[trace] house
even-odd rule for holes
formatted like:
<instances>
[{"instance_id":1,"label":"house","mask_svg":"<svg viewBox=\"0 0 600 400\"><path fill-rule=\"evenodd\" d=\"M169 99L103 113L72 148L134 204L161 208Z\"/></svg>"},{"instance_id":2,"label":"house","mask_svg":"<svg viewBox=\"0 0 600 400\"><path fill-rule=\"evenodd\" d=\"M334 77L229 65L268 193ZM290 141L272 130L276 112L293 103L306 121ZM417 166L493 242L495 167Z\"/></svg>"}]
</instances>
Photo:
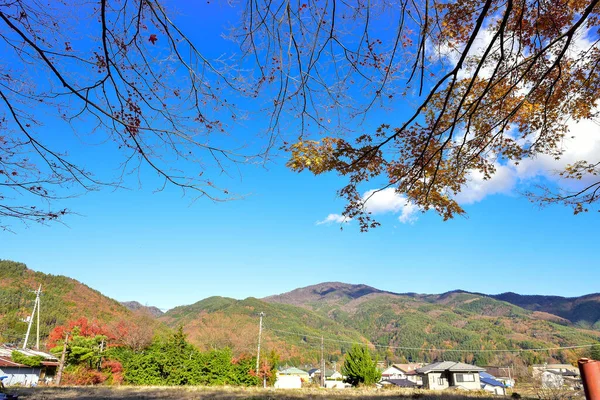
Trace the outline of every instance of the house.
<instances>
[{"instance_id":1,"label":"house","mask_svg":"<svg viewBox=\"0 0 600 400\"><path fill-rule=\"evenodd\" d=\"M440 390L451 388L458 388L468 390L481 390L481 385L479 373L486 370L480 367L463 363L450 361L443 361L430 364L424 367L416 369L416 372L422 377L423 383L423 389Z\"/></svg>"},{"instance_id":2,"label":"house","mask_svg":"<svg viewBox=\"0 0 600 400\"><path fill-rule=\"evenodd\" d=\"M579 369L569 364L540 364L532 366L534 378L540 380L543 388L559 388L566 386L573 388L578 388L582 385L580 377Z\"/></svg>"},{"instance_id":3,"label":"house","mask_svg":"<svg viewBox=\"0 0 600 400\"><path fill-rule=\"evenodd\" d=\"M506 385L500 381L494 376L486 372L480 372L479 375L480 376L481 388L486 391L490 392L497 395L506 395Z\"/></svg>"},{"instance_id":4,"label":"house","mask_svg":"<svg viewBox=\"0 0 600 400\"><path fill-rule=\"evenodd\" d=\"M393 364L384 370L382 372L382 379L402 379L407 377L407 373L415 370L423 366L423 364L412 363L410 364Z\"/></svg>"},{"instance_id":5,"label":"house","mask_svg":"<svg viewBox=\"0 0 600 400\"><path fill-rule=\"evenodd\" d=\"M327 369L325 371L325 381L330 380L334 381L339 380L343 380L343 377L341 373L335 370L331 370ZM310 369L308 372L309 376L313 382L319 382L320 380L321 374L321 370L317 368L313 368L315 369Z\"/></svg>"},{"instance_id":6,"label":"house","mask_svg":"<svg viewBox=\"0 0 600 400\"><path fill-rule=\"evenodd\" d=\"M578 367L576 367L570 364L535 364L532 367L533 378L539 379L544 371L552 371L562 373L569 371L578 375L579 375L579 371Z\"/></svg>"},{"instance_id":7,"label":"house","mask_svg":"<svg viewBox=\"0 0 600 400\"><path fill-rule=\"evenodd\" d=\"M277 375L280 376L296 376L300 378L302 382L308 382L310 379L309 373L305 371L295 367L289 367L278 372Z\"/></svg>"},{"instance_id":8,"label":"house","mask_svg":"<svg viewBox=\"0 0 600 400\"><path fill-rule=\"evenodd\" d=\"M422 376L418 374L416 370L414 370L406 372L406 379L416 384L420 387L424 385L423 384Z\"/></svg>"},{"instance_id":9,"label":"house","mask_svg":"<svg viewBox=\"0 0 600 400\"><path fill-rule=\"evenodd\" d=\"M3 383L7 386L17 385L24 386L35 386L41 381L45 383L51 382L55 374L59 364L57 358L51 354L39 351L28 349L22 349L5 345L0 345L0 376L5 376ZM12 355L13 351L17 351L22 354L29 357L38 356L42 358L41 365L33 367L18 363L12 360Z\"/></svg>"},{"instance_id":10,"label":"house","mask_svg":"<svg viewBox=\"0 0 600 400\"><path fill-rule=\"evenodd\" d=\"M508 367L494 366L483 366L487 373L495 377L496 380L503 383L507 387L514 387L516 382L514 377L516 376L514 372L513 367L509 366Z\"/></svg>"}]
</instances>

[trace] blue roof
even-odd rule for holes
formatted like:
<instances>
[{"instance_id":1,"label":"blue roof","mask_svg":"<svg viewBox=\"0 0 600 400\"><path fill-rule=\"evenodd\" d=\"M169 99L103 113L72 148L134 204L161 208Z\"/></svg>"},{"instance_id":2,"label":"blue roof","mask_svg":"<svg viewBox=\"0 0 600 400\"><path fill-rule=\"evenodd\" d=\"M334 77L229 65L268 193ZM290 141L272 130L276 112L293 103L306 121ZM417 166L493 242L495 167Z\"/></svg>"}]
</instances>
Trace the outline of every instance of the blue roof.
<instances>
[{"instance_id":1,"label":"blue roof","mask_svg":"<svg viewBox=\"0 0 600 400\"><path fill-rule=\"evenodd\" d=\"M502 382L498 381L495 377L490 374L486 372L480 372L480 379L481 383L487 384L493 386L506 387Z\"/></svg>"}]
</instances>

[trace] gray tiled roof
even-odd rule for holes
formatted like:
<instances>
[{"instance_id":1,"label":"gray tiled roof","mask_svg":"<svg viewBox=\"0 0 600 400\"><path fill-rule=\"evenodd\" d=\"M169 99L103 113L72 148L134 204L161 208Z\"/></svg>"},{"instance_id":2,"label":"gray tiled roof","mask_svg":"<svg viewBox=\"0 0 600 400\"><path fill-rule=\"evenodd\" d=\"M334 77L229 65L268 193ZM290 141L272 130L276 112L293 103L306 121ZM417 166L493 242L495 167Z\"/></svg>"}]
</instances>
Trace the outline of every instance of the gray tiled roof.
<instances>
[{"instance_id":1,"label":"gray tiled roof","mask_svg":"<svg viewBox=\"0 0 600 400\"><path fill-rule=\"evenodd\" d=\"M432 372L450 371L453 372L476 372L485 371L485 369L477 366L458 362L447 361L443 361L430 364L416 370L419 373L426 374Z\"/></svg>"}]
</instances>

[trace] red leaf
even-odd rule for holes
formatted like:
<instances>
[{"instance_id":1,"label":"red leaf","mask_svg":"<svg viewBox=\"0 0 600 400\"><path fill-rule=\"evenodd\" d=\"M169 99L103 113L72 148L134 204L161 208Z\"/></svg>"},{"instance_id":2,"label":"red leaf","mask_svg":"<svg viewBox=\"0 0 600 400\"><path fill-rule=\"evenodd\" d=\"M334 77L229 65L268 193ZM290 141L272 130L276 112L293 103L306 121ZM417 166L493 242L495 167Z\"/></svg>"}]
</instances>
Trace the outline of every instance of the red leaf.
<instances>
[{"instance_id":1,"label":"red leaf","mask_svg":"<svg viewBox=\"0 0 600 400\"><path fill-rule=\"evenodd\" d=\"M155 43L158 39L156 35L157 34L151 34L149 38L149 41L154 45Z\"/></svg>"}]
</instances>

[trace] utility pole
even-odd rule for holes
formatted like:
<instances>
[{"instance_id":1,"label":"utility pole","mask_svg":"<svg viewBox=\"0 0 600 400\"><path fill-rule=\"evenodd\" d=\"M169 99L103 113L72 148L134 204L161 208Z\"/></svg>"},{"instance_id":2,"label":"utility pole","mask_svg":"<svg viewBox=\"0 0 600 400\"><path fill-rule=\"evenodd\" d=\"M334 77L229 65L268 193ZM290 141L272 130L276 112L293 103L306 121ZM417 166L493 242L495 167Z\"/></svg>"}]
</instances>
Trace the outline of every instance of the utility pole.
<instances>
[{"instance_id":1,"label":"utility pole","mask_svg":"<svg viewBox=\"0 0 600 400\"><path fill-rule=\"evenodd\" d=\"M59 365L59 367L56 378L56 385L59 386L61 381L63 369L64 368L66 353L68 340L69 338L69 332L66 332L65 340L64 342L63 349Z\"/></svg>"},{"instance_id":2,"label":"utility pole","mask_svg":"<svg viewBox=\"0 0 600 400\"><path fill-rule=\"evenodd\" d=\"M26 334L23 346L22 348L25 349L27 348L28 341L30 333L31 328L35 314L38 309L39 305L39 298L41 291L41 284L36 292L36 299L34 303L34 307L31 316L29 320L28 328ZM38 341L37 345L39 350L39 310L38 313Z\"/></svg>"},{"instance_id":3,"label":"utility pole","mask_svg":"<svg viewBox=\"0 0 600 400\"><path fill-rule=\"evenodd\" d=\"M104 351L104 346L105 342L104 339L102 339L100 349L100 356L99 361L98 370L100 370L102 365L102 354ZM191 358L191 355L190 356Z\"/></svg>"},{"instance_id":4,"label":"utility pole","mask_svg":"<svg viewBox=\"0 0 600 400\"><path fill-rule=\"evenodd\" d=\"M257 375L259 374L259 370L260 352L261 341L262 329L262 324L263 316L266 315L262 312L258 315L260 315L259 327L258 344L257 354L256 365L256 371Z\"/></svg>"},{"instance_id":5,"label":"utility pole","mask_svg":"<svg viewBox=\"0 0 600 400\"><path fill-rule=\"evenodd\" d=\"M321 340L321 387L325 387L325 370L324 351L324 338L322 335Z\"/></svg>"},{"instance_id":6,"label":"utility pole","mask_svg":"<svg viewBox=\"0 0 600 400\"><path fill-rule=\"evenodd\" d=\"M40 297L41 291L41 283L38 290L37 298L36 296L37 304L37 319L36 340L36 350L39 351L40 347L39 348L40 336L40 321L41 301Z\"/></svg>"}]
</instances>

